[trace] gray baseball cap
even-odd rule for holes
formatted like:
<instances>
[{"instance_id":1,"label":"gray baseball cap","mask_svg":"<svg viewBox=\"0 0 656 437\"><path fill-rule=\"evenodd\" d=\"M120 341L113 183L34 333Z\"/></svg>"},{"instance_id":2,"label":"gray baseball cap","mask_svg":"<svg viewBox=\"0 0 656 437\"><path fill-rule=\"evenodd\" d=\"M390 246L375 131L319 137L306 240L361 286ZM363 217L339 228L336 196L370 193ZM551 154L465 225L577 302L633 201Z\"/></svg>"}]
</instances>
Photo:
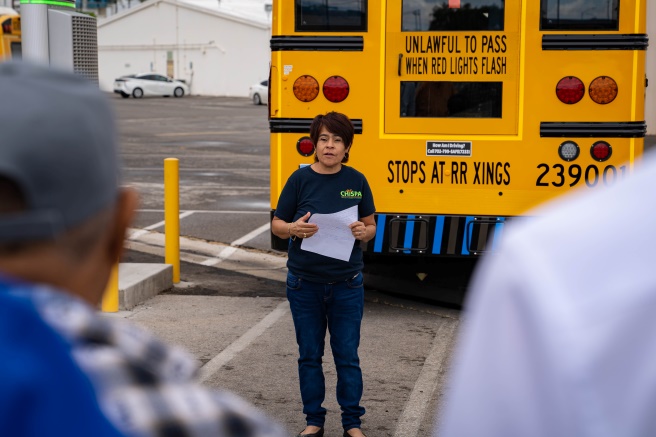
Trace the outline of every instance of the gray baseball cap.
<instances>
[{"instance_id":1,"label":"gray baseball cap","mask_svg":"<svg viewBox=\"0 0 656 437\"><path fill-rule=\"evenodd\" d=\"M0 176L14 182L20 190L26 202L26 209L20 212L0 215L0 242L19 242L51 239L83 222L113 203L118 195L118 164L115 120L107 97L92 83L78 75L22 61L0 62Z\"/></svg>"}]
</instances>

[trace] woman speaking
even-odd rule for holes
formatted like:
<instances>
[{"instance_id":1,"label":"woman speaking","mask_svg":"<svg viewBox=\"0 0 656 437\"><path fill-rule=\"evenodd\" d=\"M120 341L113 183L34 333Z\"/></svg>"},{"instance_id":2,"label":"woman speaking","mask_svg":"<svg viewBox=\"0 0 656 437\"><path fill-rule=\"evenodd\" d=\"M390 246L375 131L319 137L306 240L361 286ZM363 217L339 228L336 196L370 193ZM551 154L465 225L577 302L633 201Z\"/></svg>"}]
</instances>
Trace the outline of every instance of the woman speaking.
<instances>
[{"instance_id":1,"label":"woman speaking","mask_svg":"<svg viewBox=\"0 0 656 437\"><path fill-rule=\"evenodd\" d=\"M326 327L330 333L330 344L334 358L337 376L336 397L342 411L342 424L345 436L364 436L361 430L361 417L366 411L360 404L363 388L358 352L364 303L363 277L361 272L363 265L360 241L370 241L376 234L374 217L375 208L371 190L363 174L343 164L348 161L354 135L353 123L344 115L334 111L314 118L310 128L310 135L315 147L315 163L296 170L289 178L281 193L271 226L275 236L290 239L288 258L287 296L291 309L299 351L298 368L301 394L307 426L298 436L323 437L326 411L322 406L325 396L325 383L322 365Z\"/></svg>"}]
</instances>

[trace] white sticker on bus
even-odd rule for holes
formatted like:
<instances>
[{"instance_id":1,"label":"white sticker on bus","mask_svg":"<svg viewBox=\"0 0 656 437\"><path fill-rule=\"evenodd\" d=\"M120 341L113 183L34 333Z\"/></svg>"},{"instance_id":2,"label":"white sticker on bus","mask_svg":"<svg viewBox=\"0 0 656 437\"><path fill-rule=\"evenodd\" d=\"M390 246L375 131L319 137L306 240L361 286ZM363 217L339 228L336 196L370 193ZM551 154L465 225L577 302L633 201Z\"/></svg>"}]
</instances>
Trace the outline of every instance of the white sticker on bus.
<instances>
[{"instance_id":1,"label":"white sticker on bus","mask_svg":"<svg viewBox=\"0 0 656 437\"><path fill-rule=\"evenodd\" d=\"M426 156L447 156L472 157L472 141L426 141Z\"/></svg>"}]
</instances>

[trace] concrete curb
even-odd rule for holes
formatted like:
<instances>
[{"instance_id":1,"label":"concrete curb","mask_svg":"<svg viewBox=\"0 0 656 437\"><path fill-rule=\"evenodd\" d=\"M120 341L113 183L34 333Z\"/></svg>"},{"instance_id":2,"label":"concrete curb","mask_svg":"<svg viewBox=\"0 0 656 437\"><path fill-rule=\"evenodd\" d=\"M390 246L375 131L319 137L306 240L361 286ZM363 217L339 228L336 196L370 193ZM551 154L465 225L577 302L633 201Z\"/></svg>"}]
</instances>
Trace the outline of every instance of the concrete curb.
<instances>
[{"instance_id":1,"label":"concrete curb","mask_svg":"<svg viewBox=\"0 0 656 437\"><path fill-rule=\"evenodd\" d=\"M286 254L276 254L246 249L236 246L184 237L180 237L180 256L182 261L209 266L220 267L229 270L250 275L282 282L286 281L287 271L286 265L287 259ZM165 238L164 234L159 232L136 229L130 229L128 239L125 244L127 248L164 257Z\"/></svg>"},{"instance_id":2,"label":"concrete curb","mask_svg":"<svg viewBox=\"0 0 656 437\"><path fill-rule=\"evenodd\" d=\"M248 250L235 246L180 237L180 257L182 261L209 266L215 266L250 275L282 282L286 281L286 255L280 255L270 254L254 250ZM139 304L165 291L174 287L172 267L170 264L151 263L119 263L119 311L129 311ZM163 233L138 229L130 229L128 239L125 244L125 248L164 257L164 249L165 241Z\"/></svg>"},{"instance_id":3,"label":"concrete curb","mask_svg":"<svg viewBox=\"0 0 656 437\"><path fill-rule=\"evenodd\" d=\"M119 266L119 310L130 310L137 305L154 296L173 287L173 277L172 266L168 264L130 263L121 263Z\"/></svg>"}]
</instances>

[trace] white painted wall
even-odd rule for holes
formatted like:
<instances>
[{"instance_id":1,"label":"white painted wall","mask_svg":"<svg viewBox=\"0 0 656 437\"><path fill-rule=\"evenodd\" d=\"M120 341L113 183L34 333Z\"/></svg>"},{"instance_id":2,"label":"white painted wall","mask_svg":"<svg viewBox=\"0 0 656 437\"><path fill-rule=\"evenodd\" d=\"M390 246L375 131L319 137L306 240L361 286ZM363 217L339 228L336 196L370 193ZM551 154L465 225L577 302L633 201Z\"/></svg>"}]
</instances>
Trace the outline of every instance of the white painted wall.
<instances>
[{"instance_id":1,"label":"white painted wall","mask_svg":"<svg viewBox=\"0 0 656 437\"><path fill-rule=\"evenodd\" d=\"M649 86L647 88L645 104L645 117L647 124L647 135L656 135L656 0L647 0L647 32L650 39L646 57L647 58L646 67Z\"/></svg>"},{"instance_id":2,"label":"white painted wall","mask_svg":"<svg viewBox=\"0 0 656 437\"><path fill-rule=\"evenodd\" d=\"M247 96L249 86L268 77L270 55L269 42L271 33L267 24L256 23L169 0L152 0L139 6L100 22L98 30L99 52L99 81L101 89L108 91L112 90L113 80L121 75L152 71L162 74L167 74L167 52L171 52L174 60L174 77L185 80L191 85L191 93L195 95L234 96Z\"/></svg>"}]
</instances>

